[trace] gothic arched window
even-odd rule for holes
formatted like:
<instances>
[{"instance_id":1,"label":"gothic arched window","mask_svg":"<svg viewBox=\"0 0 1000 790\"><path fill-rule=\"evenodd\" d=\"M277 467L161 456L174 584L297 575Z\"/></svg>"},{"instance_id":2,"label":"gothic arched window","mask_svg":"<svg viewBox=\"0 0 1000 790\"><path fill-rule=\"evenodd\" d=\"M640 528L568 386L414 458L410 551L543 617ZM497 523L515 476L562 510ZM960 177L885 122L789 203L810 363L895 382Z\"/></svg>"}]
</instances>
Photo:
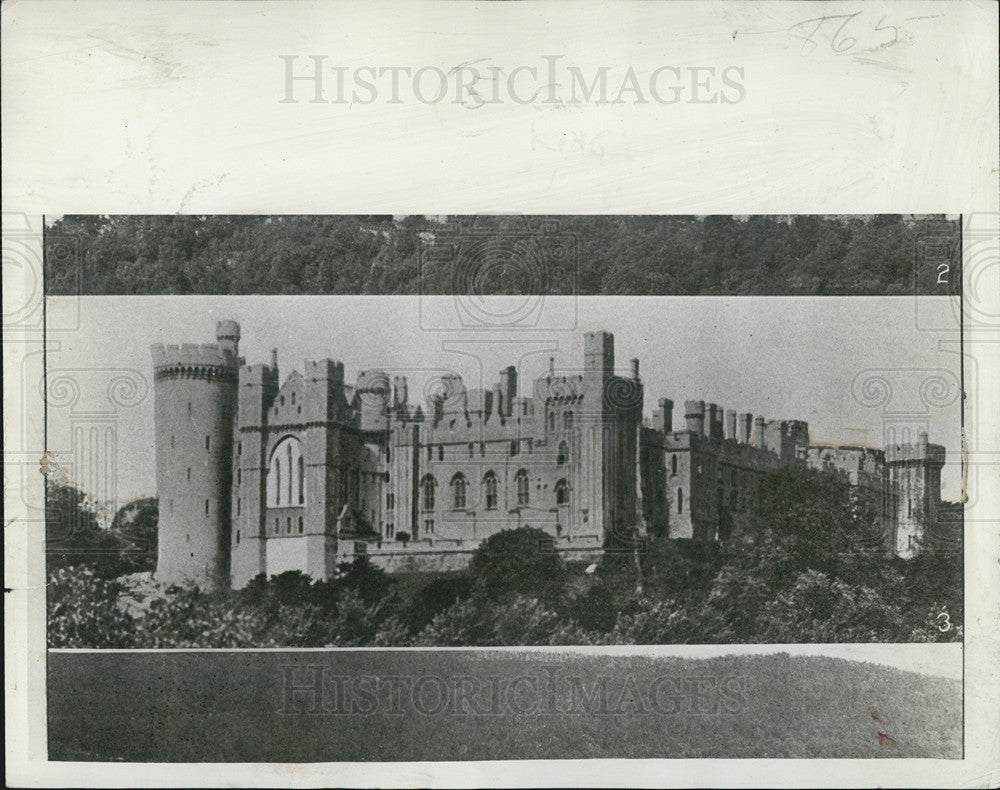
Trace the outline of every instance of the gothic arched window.
<instances>
[{"instance_id":1,"label":"gothic arched window","mask_svg":"<svg viewBox=\"0 0 1000 790\"><path fill-rule=\"evenodd\" d=\"M566 430L570 430L573 425L573 411L566 411L563 416L563 428Z\"/></svg>"},{"instance_id":2,"label":"gothic arched window","mask_svg":"<svg viewBox=\"0 0 1000 790\"><path fill-rule=\"evenodd\" d=\"M496 509L498 499L497 492L497 478L493 471L488 471L483 479L485 498L485 505L486 509Z\"/></svg>"},{"instance_id":3,"label":"gothic arched window","mask_svg":"<svg viewBox=\"0 0 1000 790\"><path fill-rule=\"evenodd\" d=\"M301 505L305 500L304 462L299 439L293 436L288 436L281 440L272 451L268 468L266 484L266 502L268 507L289 507Z\"/></svg>"},{"instance_id":4,"label":"gothic arched window","mask_svg":"<svg viewBox=\"0 0 1000 790\"><path fill-rule=\"evenodd\" d=\"M530 489L530 481L526 470L520 469L515 476L517 496L517 504L521 506L529 505Z\"/></svg>"},{"instance_id":5,"label":"gothic arched window","mask_svg":"<svg viewBox=\"0 0 1000 790\"><path fill-rule=\"evenodd\" d=\"M557 456L557 460L556 458L557 465L564 465L568 460L568 456L569 452L567 443L565 441L561 441L558 447Z\"/></svg>"},{"instance_id":6,"label":"gothic arched window","mask_svg":"<svg viewBox=\"0 0 1000 790\"><path fill-rule=\"evenodd\" d=\"M432 475L425 475L421 482L422 502L424 510L433 510L435 506L435 495L436 481Z\"/></svg>"},{"instance_id":7,"label":"gothic arched window","mask_svg":"<svg viewBox=\"0 0 1000 790\"><path fill-rule=\"evenodd\" d=\"M569 502L569 489L567 481L564 479L560 479L556 484L555 488L556 504L559 505L567 505Z\"/></svg>"},{"instance_id":8,"label":"gothic arched window","mask_svg":"<svg viewBox=\"0 0 1000 790\"><path fill-rule=\"evenodd\" d=\"M456 473L452 479L451 484L453 491L453 496L454 508L460 510L466 508L467 498L467 482L465 476L460 473Z\"/></svg>"}]
</instances>

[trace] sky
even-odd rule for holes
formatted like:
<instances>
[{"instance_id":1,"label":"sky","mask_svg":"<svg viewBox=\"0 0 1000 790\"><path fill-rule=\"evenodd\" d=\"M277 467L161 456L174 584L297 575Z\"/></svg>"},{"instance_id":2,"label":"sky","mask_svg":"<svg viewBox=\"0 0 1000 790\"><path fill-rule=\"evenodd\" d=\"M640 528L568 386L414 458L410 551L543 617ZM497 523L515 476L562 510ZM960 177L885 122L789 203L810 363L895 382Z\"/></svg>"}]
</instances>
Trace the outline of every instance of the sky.
<instances>
[{"instance_id":1,"label":"sky","mask_svg":"<svg viewBox=\"0 0 1000 790\"><path fill-rule=\"evenodd\" d=\"M83 487L95 478L96 457L75 428L101 414L115 427L113 498L120 502L155 493L151 343L212 343L216 320L234 318L242 325L240 353L250 364L269 360L270 348L277 348L281 381L306 360L328 357L344 362L347 382L353 384L360 370L376 368L408 377L410 403L425 402L425 394L443 372L459 372L468 388L490 387L507 364L518 367L520 396L530 395L530 382L545 372L553 356L557 373L576 375L582 366L583 332L604 329L615 334L616 369L628 376L630 358L639 357L647 416L662 396L674 400L674 427L683 426L684 400L703 400L770 419L806 419L813 442L883 446L887 427L927 428L931 441L946 447L942 496L954 500L959 496L960 419L959 370L953 301L946 297L871 297L493 297L471 300L445 296L95 296L48 298L49 451L65 461L75 458L70 476ZM74 401L53 397L53 386L69 375L80 393ZM108 399L116 385L118 406ZM137 382L134 390L120 380Z\"/></svg>"}]
</instances>

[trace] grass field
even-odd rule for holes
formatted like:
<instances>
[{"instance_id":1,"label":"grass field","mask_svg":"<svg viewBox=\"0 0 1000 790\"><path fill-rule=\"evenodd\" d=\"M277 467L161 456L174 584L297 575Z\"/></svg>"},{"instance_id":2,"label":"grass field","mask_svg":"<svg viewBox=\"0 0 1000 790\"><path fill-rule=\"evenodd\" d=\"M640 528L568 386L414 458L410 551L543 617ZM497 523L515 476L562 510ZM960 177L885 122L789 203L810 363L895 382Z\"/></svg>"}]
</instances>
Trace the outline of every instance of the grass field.
<instances>
[{"instance_id":1,"label":"grass field","mask_svg":"<svg viewBox=\"0 0 1000 790\"><path fill-rule=\"evenodd\" d=\"M49 756L53 760L260 762L472 760L568 758L961 758L961 682L872 664L818 656L725 656L705 659L517 651L279 651L49 653Z\"/></svg>"}]
</instances>

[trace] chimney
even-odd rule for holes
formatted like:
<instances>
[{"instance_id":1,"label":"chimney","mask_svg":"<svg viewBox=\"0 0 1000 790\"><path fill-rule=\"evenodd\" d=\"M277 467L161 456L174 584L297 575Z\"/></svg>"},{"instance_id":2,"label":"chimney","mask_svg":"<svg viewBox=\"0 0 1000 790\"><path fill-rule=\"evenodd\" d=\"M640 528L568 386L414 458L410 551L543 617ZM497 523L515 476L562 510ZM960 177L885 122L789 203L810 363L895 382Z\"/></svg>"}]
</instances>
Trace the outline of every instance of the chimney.
<instances>
[{"instance_id":1,"label":"chimney","mask_svg":"<svg viewBox=\"0 0 1000 790\"><path fill-rule=\"evenodd\" d=\"M509 366L500 371L500 385L502 402L498 407L502 415L506 417L512 416L513 412L513 407L517 394L517 370L515 366Z\"/></svg>"},{"instance_id":2,"label":"chimney","mask_svg":"<svg viewBox=\"0 0 1000 790\"><path fill-rule=\"evenodd\" d=\"M719 408L717 404L713 403L708 403L708 409L707 422L704 429L704 434L711 439L717 438L718 430L717 426L720 422L719 417Z\"/></svg>"},{"instance_id":3,"label":"chimney","mask_svg":"<svg viewBox=\"0 0 1000 790\"><path fill-rule=\"evenodd\" d=\"M399 377L394 377L394 406L398 408L406 407L408 399L407 379L404 375Z\"/></svg>"},{"instance_id":4,"label":"chimney","mask_svg":"<svg viewBox=\"0 0 1000 790\"><path fill-rule=\"evenodd\" d=\"M277 371L278 365L278 348L272 348L271 353L271 358L270 367Z\"/></svg>"},{"instance_id":5,"label":"chimney","mask_svg":"<svg viewBox=\"0 0 1000 790\"><path fill-rule=\"evenodd\" d=\"M672 432L672 415L673 403L671 399L662 398L658 400L659 405L659 409L654 412L654 428L664 433L668 433Z\"/></svg>"},{"instance_id":6,"label":"chimney","mask_svg":"<svg viewBox=\"0 0 1000 790\"><path fill-rule=\"evenodd\" d=\"M640 378L639 373L639 359L634 357L631 361L631 365L632 379L635 381L639 381Z\"/></svg>"},{"instance_id":7,"label":"chimney","mask_svg":"<svg viewBox=\"0 0 1000 790\"><path fill-rule=\"evenodd\" d=\"M694 433L701 434L703 431L705 415L705 405L704 401L692 401L685 401L685 411L686 429Z\"/></svg>"},{"instance_id":8,"label":"chimney","mask_svg":"<svg viewBox=\"0 0 1000 790\"><path fill-rule=\"evenodd\" d=\"M737 425L737 416L735 410L729 410L725 412L726 420L726 434L725 438L732 440L737 440L736 423Z\"/></svg>"},{"instance_id":9,"label":"chimney","mask_svg":"<svg viewBox=\"0 0 1000 790\"><path fill-rule=\"evenodd\" d=\"M753 426L753 415L750 413L742 413L739 415L738 426L739 435L738 439L741 444L749 444Z\"/></svg>"},{"instance_id":10,"label":"chimney","mask_svg":"<svg viewBox=\"0 0 1000 790\"><path fill-rule=\"evenodd\" d=\"M764 440L765 424L765 417L759 416L754 419L754 428L753 443L755 447L763 449L765 446Z\"/></svg>"}]
</instances>

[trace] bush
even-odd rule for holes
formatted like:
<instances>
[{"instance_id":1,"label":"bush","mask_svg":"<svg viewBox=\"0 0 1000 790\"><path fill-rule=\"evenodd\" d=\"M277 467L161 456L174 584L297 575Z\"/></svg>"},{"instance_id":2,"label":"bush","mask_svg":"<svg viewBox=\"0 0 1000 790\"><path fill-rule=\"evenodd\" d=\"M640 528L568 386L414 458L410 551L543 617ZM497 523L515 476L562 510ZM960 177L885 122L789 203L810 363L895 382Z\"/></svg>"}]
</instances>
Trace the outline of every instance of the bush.
<instances>
[{"instance_id":1,"label":"bush","mask_svg":"<svg viewBox=\"0 0 1000 790\"><path fill-rule=\"evenodd\" d=\"M118 604L123 588L119 583L101 578L90 567L58 568L49 574L47 592L48 644L54 648L127 648L136 646L136 627L134 619Z\"/></svg>"},{"instance_id":2,"label":"bush","mask_svg":"<svg viewBox=\"0 0 1000 790\"><path fill-rule=\"evenodd\" d=\"M438 614L451 606L457 601L467 598L473 591L473 579L465 575L453 575L433 579L416 590L406 610L405 621L414 633L425 627Z\"/></svg>"},{"instance_id":3,"label":"bush","mask_svg":"<svg viewBox=\"0 0 1000 790\"><path fill-rule=\"evenodd\" d=\"M495 599L521 594L538 596L544 600L551 600L559 595L564 578L564 567L551 536L541 530L528 527L522 527L495 533L481 543L473 553L470 564L470 572L479 588L489 597Z\"/></svg>"}]
</instances>

